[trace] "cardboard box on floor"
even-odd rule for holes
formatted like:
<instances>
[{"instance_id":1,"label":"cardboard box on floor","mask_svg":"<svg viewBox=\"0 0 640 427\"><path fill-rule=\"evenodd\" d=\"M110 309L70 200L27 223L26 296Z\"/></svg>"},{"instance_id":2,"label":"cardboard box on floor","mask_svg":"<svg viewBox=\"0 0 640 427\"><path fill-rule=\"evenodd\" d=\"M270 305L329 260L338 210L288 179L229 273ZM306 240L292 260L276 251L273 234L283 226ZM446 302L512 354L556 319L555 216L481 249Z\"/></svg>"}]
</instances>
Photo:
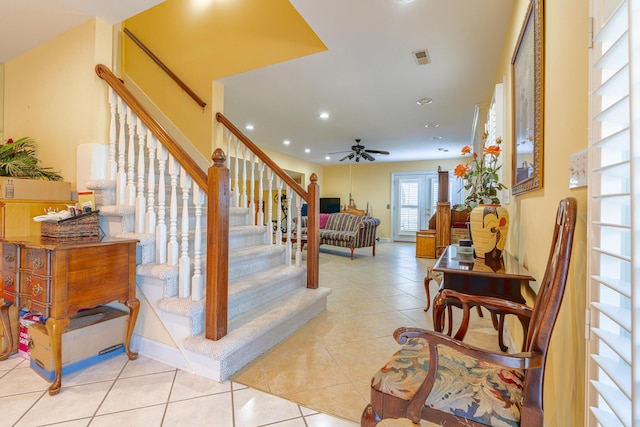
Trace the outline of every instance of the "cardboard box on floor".
<instances>
[{"instance_id":1,"label":"cardboard box on floor","mask_svg":"<svg viewBox=\"0 0 640 427\"><path fill-rule=\"evenodd\" d=\"M128 313L106 306L102 306L93 309L84 311L73 317L62 335L62 374L64 375L92 365L115 356L124 352L124 344L128 322ZM31 357L30 366L41 376L50 382L54 377L54 368L51 342L44 323L31 324L28 329L31 340Z\"/></svg>"}]
</instances>

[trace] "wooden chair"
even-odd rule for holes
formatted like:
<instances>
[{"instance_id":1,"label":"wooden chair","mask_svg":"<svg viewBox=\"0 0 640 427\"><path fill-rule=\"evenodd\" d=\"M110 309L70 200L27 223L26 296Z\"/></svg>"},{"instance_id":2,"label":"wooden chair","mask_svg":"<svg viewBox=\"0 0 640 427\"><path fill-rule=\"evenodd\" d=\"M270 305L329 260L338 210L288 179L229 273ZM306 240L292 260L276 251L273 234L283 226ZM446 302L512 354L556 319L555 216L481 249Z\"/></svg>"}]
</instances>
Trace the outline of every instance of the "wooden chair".
<instances>
[{"instance_id":1,"label":"wooden chair","mask_svg":"<svg viewBox=\"0 0 640 427\"><path fill-rule=\"evenodd\" d=\"M383 418L407 418L417 424L423 419L443 425L485 426L489 425L542 426L544 422L543 401L544 368L551 335L562 300L567 278L576 219L576 199L568 198L560 201L547 267L533 308L496 298L477 297L483 306L531 318L523 352L515 354L492 352L468 345L443 334L417 328L398 328L393 336L403 346L372 379L370 404L362 411L361 426L374 426ZM472 296L461 296L468 299Z\"/></svg>"}]
</instances>

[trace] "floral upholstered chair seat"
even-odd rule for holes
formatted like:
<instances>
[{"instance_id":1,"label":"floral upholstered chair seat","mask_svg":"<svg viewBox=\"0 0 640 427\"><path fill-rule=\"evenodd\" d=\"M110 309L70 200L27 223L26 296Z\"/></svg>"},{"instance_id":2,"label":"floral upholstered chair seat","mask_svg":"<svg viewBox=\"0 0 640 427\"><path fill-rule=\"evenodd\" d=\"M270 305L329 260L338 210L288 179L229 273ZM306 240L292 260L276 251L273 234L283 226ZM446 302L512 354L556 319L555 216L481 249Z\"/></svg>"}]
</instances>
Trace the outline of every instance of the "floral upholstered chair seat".
<instances>
[{"instance_id":1,"label":"floral upholstered chair seat","mask_svg":"<svg viewBox=\"0 0 640 427\"><path fill-rule=\"evenodd\" d=\"M464 355L448 347L438 346L438 367L435 384L425 404L432 408L492 426L520 426L520 407L524 378L524 371L517 369L510 369L478 360L472 357ZM426 340L419 338L410 338L403 346L372 379L372 387L380 392L409 401L423 382L429 368L429 350Z\"/></svg>"}]
</instances>

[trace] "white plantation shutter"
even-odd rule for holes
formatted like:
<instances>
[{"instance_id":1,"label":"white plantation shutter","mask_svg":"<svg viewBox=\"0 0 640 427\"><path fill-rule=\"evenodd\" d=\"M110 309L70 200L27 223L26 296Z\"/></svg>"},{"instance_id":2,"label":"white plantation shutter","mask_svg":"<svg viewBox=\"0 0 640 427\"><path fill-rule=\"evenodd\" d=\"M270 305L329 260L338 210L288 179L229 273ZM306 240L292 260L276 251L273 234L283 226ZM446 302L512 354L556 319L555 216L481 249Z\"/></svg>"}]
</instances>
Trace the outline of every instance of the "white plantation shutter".
<instances>
[{"instance_id":1,"label":"white plantation shutter","mask_svg":"<svg viewBox=\"0 0 640 427\"><path fill-rule=\"evenodd\" d=\"M402 232L413 231L417 231L419 227L419 180L415 179L416 180L405 179L400 182L400 229Z\"/></svg>"},{"instance_id":2,"label":"white plantation shutter","mask_svg":"<svg viewBox=\"0 0 640 427\"><path fill-rule=\"evenodd\" d=\"M591 11L593 18L593 44L590 55L591 71L589 166L588 252L587 375L586 421L588 426L640 426L640 361L637 349L640 344L640 293L634 284L640 270L635 248L639 229L636 219L640 178L638 158L640 154L640 125L640 98L636 94L640 88L640 0L591 0Z\"/></svg>"}]
</instances>

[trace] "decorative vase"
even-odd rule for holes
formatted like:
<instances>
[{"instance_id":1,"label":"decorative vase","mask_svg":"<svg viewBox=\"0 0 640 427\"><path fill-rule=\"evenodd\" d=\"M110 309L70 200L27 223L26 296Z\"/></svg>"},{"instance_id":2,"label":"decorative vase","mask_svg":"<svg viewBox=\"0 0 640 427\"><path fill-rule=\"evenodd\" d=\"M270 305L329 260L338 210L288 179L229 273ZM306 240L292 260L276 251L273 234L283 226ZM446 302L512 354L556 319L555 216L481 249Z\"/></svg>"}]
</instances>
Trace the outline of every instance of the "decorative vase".
<instances>
[{"instance_id":1,"label":"decorative vase","mask_svg":"<svg viewBox=\"0 0 640 427\"><path fill-rule=\"evenodd\" d=\"M506 243L509 221L508 210L500 205L488 204L481 204L472 210L470 216L470 232L473 243L476 258L493 259L500 259Z\"/></svg>"}]
</instances>

